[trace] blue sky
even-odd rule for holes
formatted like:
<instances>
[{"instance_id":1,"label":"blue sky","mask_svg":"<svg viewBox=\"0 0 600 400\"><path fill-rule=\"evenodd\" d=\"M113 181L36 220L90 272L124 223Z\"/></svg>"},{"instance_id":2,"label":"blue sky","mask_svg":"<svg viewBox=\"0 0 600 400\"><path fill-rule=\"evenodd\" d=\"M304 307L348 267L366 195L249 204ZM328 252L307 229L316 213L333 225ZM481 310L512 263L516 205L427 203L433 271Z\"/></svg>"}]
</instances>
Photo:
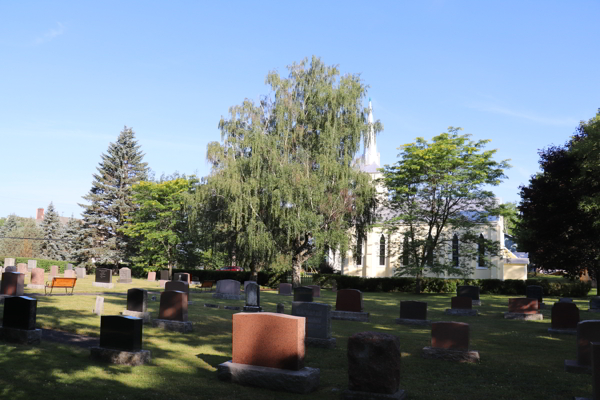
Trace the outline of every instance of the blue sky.
<instances>
[{"instance_id":1,"label":"blue sky","mask_svg":"<svg viewBox=\"0 0 600 400\"><path fill-rule=\"evenodd\" d=\"M156 174L177 172L205 175L210 171L205 159L207 143L221 139L216 125L232 105L270 93L263 80L271 69L287 76L286 65L317 54L326 64L338 64L342 73L360 73L372 98L375 117L385 126L377 140L382 163L393 164L397 159L397 147L419 136L430 138L452 126L460 126L475 139L492 139L488 147L498 149L496 159L512 159L505 182L493 191L506 201L519 200L518 187L537 171L538 149L567 141L580 120L589 120L600 106L599 54L598 50L600 1L405 1L191 2L109 1L97 2L0 2L0 183L0 217L13 213L25 217L34 216L38 207L46 208L52 200L61 215L79 217L81 197L90 190L92 178L101 156L126 124L134 129L147 161Z\"/></svg>"}]
</instances>

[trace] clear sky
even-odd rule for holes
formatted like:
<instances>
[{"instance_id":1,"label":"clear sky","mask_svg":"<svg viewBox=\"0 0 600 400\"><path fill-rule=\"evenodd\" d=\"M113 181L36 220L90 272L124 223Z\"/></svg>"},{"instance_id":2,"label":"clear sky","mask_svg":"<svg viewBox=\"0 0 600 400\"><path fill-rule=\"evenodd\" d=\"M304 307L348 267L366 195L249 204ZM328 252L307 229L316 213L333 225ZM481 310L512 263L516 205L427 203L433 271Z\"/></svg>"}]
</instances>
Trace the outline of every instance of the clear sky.
<instances>
[{"instance_id":1,"label":"clear sky","mask_svg":"<svg viewBox=\"0 0 600 400\"><path fill-rule=\"evenodd\" d=\"M203 176L210 171L205 159L207 142L221 140L217 125L232 105L270 93L263 80L271 69L287 75L286 65L317 54L327 64L338 64L342 73L360 73L373 100L374 115L385 127L377 141L383 165L397 161L397 147L421 136L428 139L452 126L460 126L475 139L492 139L489 148L498 149L497 160L510 158L513 168L507 171L508 179L493 191L505 201L519 200L518 187L538 170L538 149L566 142L580 121L590 119L600 106L600 56L598 52L600 1L457 1L427 0L423 1L253 1L198 2L194 1L0 2L0 217L13 213L24 217L35 216L35 210L53 201L60 215L79 217L81 197L87 193L100 158L125 125L133 127L150 168L157 174L178 172Z\"/></svg>"}]
</instances>

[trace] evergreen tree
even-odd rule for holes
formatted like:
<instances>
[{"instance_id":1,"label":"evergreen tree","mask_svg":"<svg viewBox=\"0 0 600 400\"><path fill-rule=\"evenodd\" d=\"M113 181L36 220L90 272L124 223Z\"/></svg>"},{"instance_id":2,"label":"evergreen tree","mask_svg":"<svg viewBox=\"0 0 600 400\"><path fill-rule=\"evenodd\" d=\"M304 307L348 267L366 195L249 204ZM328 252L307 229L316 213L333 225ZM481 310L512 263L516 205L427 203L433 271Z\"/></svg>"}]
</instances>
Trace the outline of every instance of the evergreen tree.
<instances>
[{"instance_id":1,"label":"evergreen tree","mask_svg":"<svg viewBox=\"0 0 600 400\"><path fill-rule=\"evenodd\" d=\"M52 201L48 207L41 224L41 229L45 240L41 242L41 251L44 258L55 260L63 260L64 256L60 239L63 239L63 230L58 213L55 211Z\"/></svg>"},{"instance_id":2,"label":"evergreen tree","mask_svg":"<svg viewBox=\"0 0 600 400\"><path fill-rule=\"evenodd\" d=\"M63 241L61 242L62 250L63 255L65 260L73 260L76 258L76 254L81 248L80 236L81 226L81 221L76 220L72 215L67 224L64 228L62 237Z\"/></svg>"},{"instance_id":3,"label":"evergreen tree","mask_svg":"<svg viewBox=\"0 0 600 400\"><path fill-rule=\"evenodd\" d=\"M119 261L124 260L127 256L128 246L127 237L118 229L124 226L127 214L131 213L135 207L131 193L131 185L147 179L147 163L143 162L143 156L132 129L125 127L115 143L111 143L106 154L102 154L102 160L97 168L97 173L93 175L92 187L89 193L82 198L91 204L79 204L83 207L82 248L76 252L78 261L86 264L94 259L97 263L118 265Z\"/></svg>"},{"instance_id":4,"label":"evergreen tree","mask_svg":"<svg viewBox=\"0 0 600 400\"><path fill-rule=\"evenodd\" d=\"M17 218L15 214L10 214L7 218L4 224L0 229L0 237L2 237L0 240L0 255L11 256L19 245L18 240L14 239L8 239L8 237L16 237L15 232L17 228Z\"/></svg>"}]
</instances>

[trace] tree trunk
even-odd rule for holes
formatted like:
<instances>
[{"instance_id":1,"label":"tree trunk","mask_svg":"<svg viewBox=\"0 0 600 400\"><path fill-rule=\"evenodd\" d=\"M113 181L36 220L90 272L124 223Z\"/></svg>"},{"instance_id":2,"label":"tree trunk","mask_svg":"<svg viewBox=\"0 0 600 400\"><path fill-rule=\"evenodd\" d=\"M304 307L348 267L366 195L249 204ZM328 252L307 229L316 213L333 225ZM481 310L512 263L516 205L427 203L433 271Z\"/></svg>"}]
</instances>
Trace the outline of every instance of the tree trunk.
<instances>
[{"instance_id":1,"label":"tree trunk","mask_svg":"<svg viewBox=\"0 0 600 400\"><path fill-rule=\"evenodd\" d=\"M294 257L292 260L292 286L295 288L301 286L301 269L302 263L299 257Z\"/></svg>"},{"instance_id":2,"label":"tree trunk","mask_svg":"<svg viewBox=\"0 0 600 400\"><path fill-rule=\"evenodd\" d=\"M172 280L173 275L172 274L173 267L171 263L169 263L168 266L169 276L169 280Z\"/></svg>"},{"instance_id":3,"label":"tree trunk","mask_svg":"<svg viewBox=\"0 0 600 400\"><path fill-rule=\"evenodd\" d=\"M421 276L420 274L415 277L416 278L415 283L415 292L416 294L420 294L421 292Z\"/></svg>"}]
</instances>

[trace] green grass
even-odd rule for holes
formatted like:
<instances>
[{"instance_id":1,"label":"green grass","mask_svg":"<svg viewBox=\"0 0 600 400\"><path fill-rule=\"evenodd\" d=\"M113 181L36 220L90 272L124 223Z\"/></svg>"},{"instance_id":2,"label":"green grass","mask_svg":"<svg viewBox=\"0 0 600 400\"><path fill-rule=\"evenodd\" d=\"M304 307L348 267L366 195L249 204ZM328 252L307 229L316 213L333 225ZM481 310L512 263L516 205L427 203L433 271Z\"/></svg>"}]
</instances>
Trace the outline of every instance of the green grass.
<instances>
[{"instance_id":1,"label":"green grass","mask_svg":"<svg viewBox=\"0 0 600 400\"><path fill-rule=\"evenodd\" d=\"M240 386L219 381L215 373L217 364L231 359L231 319L233 310L203 308L205 302L242 306L244 301L213 300L211 294L192 291L188 317L194 324L194 333L184 335L144 326L143 348L153 351L151 365L136 367L117 366L90 361L88 350L43 341L39 346L0 344L0 398L21 399L212 399L266 399L297 398L326 399L339 398L339 391L347 388L346 338L359 331L378 331L394 334L400 338L402 351L401 388L407 391L408 399L483 399L490 396L496 399L567 399L577 396L592 397L591 376L564 373L563 360L576 358L575 336L550 337L547 332L550 322L550 310L543 310L544 321L523 322L503 319L502 312L506 310L509 296L483 296L479 317L451 317L455 321L469 322L471 327L471 348L480 352L482 363L475 365L423 359L420 351L430 343L430 328L395 325L394 319L399 317L399 301L414 299L427 301L429 305L429 318L438 321L451 319L442 312L449 307L451 294L417 295L402 293L364 293L365 309L371 313L371 323L332 320L332 335L337 338L337 348L332 350L306 348L305 366L321 368L321 382L318 390L310 395L298 395ZM38 298L37 322L39 326L98 336L101 319L91 312L95 303L95 296L54 296ZM274 292L261 292L261 302L266 311L275 311L276 303L283 302L287 313L291 313L291 298L279 296ZM104 314L117 314L125 308L126 297L106 294ZM118 285L107 292L123 292L132 287L142 287L159 292L158 284L135 279L133 285ZM91 285L93 277L77 281L76 292L101 292ZM322 290L322 297L315 300L335 305L335 293ZM156 318L159 301L149 301L149 310ZM587 310L587 299L575 299L580 310ZM545 298L546 304L552 304L557 298ZM581 317L587 317L587 312L581 311Z\"/></svg>"}]
</instances>

